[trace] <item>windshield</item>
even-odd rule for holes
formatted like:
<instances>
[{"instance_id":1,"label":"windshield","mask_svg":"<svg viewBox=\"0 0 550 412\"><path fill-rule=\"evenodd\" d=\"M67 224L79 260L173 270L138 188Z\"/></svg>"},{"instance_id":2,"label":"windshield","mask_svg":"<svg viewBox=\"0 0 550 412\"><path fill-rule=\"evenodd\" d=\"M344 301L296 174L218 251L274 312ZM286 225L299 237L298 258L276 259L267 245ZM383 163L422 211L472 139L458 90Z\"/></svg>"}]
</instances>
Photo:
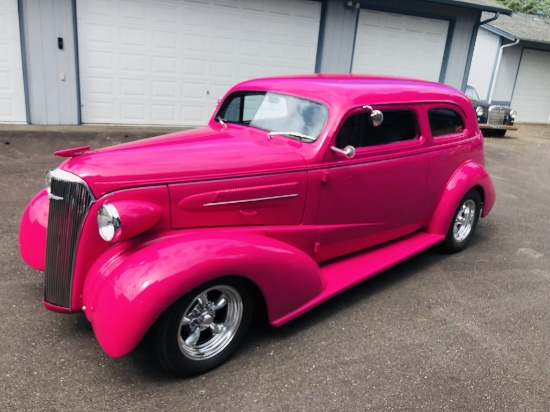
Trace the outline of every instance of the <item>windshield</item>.
<instances>
[{"instance_id":1,"label":"windshield","mask_svg":"<svg viewBox=\"0 0 550 412\"><path fill-rule=\"evenodd\" d=\"M477 93L476 89L471 86L467 86L466 89L465 93L471 100L475 100L480 101L479 97Z\"/></svg>"},{"instance_id":2,"label":"windshield","mask_svg":"<svg viewBox=\"0 0 550 412\"><path fill-rule=\"evenodd\" d=\"M326 106L317 102L289 95L270 92L249 91L251 92L238 92L231 95L225 100L217 114L216 119L223 122L241 124L265 130L273 135L280 134L301 140L305 136L309 142L318 138L327 120L328 112Z\"/></svg>"}]
</instances>

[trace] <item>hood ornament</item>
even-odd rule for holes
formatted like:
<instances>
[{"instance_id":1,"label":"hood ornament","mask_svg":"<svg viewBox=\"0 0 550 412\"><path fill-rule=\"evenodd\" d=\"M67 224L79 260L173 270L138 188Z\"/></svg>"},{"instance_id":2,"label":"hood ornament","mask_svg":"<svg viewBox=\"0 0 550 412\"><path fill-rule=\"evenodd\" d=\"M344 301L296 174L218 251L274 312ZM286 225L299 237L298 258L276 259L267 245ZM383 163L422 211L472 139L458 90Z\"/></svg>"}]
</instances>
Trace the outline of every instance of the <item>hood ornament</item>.
<instances>
[{"instance_id":1,"label":"hood ornament","mask_svg":"<svg viewBox=\"0 0 550 412\"><path fill-rule=\"evenodd\" d=\"M83 146L79 147L71 148L59 150L55 152L54 153L55 156L64 157L72 157L81 155L90 150L90 146Z\"/></svg>"}]
</instances>

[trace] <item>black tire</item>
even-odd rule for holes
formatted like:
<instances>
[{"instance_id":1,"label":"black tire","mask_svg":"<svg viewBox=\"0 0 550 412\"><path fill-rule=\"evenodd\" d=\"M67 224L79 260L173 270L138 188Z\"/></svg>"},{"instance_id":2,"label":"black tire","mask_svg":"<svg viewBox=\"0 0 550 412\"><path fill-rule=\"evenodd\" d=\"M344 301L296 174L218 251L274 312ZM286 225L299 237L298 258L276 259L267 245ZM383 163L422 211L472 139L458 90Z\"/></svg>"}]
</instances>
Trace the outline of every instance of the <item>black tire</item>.
<instances>
[{"instance_id":1,"label":"black tire","mask_svg":"<svg viewBox=\"0 0 550 412\"><path fill-rule=\"evenodd\" d=\"M449 253L455 253L464 249L470 241L475 231L481 212L481 198L478 189L472 189L461 200L453 216L453 218L443 244L445 251Z\"/></svg>"},{"instance_id":2,"label":"black tire","mask_svg":"<svg viewBox=\"0 0 550 412\"><path fill-rule=\"evenodd\" d=\"M506 130L499 129L501 130L495 130L493 131L493 135L496 137L504 137L506 133Z\"/></svg>"},{"instance_id":3,"label":"black tire","mask_svg":"<svg viewBox=\"0 0 550 412\"><path fill-rule=\"evenodd\" d=\"M166 370L181 376L191 376L203 373L214 368L224 362L233 354L245 337L251 323L254 303L252 291L243 281L232 278L225 278L206 283L190 292L174 303L158 320L153 331L153 337L156 354L161 364Z\"/></svg>"}]
</instances>

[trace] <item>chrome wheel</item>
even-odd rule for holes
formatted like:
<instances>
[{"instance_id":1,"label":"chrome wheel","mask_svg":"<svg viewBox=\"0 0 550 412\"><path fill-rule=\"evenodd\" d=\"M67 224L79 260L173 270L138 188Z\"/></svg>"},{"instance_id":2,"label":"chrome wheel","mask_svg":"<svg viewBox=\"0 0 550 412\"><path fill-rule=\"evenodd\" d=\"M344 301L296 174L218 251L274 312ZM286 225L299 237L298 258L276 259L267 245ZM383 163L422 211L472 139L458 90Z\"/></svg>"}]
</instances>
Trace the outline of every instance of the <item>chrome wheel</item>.
<instances>
[{"instance_id":1,"label":"chrome wheel","mask_svg":"<svg viewBox=\"0 0 550 412\"><path fill-rule=\"evenodd\" d=\"M472 189L462 198L455 212L443 244L445 250L450 253L454 253L463 249L467 246L475 231L480 214L482 205L480 193L477 189Z\"/></svg>"},{"instance_id":2,"label":"chrome wheel","mask_svg":"<svg viewBox=\"0 0 550 412\"><path fill-rule=\"evenodd\" d=\"M251 285L243 279L229 277L211 281L194 289L172 304L158 320L152 331L157 357L164 368L179 375L190 376L203 373L217 366L229 358L236 350L245 337L251 323L256 299Z\"/></svg>"},{"instance_id":3,"label":"chrome wheel","mask_svg":"<svg viewBox=\"0 0 550 412\"><path fill-rule=\"evenodd\" d=\"M191 303L184 312L184 314L179 323L178 333L179 347L183 355L192 360L204 360L215 356L224 350L234 337L240 325L243 314L243 304L242 297L236 289L230 286L222 285L209 288L192 299Z\"/></svg>"},{"instance_id":4,"label":"chrome wheel","mask_svg":"<svg viewBox=\"0 0 550 412\"><path fill-rule=\"evenodd\" d=\"M462 242L468 237L472 230L475 221L477 216L476 211L477 213L476 203L471 199L464 202L456 215L453 227L453 235L454 239L458 242Z\"/></svg>"}]
</instances>

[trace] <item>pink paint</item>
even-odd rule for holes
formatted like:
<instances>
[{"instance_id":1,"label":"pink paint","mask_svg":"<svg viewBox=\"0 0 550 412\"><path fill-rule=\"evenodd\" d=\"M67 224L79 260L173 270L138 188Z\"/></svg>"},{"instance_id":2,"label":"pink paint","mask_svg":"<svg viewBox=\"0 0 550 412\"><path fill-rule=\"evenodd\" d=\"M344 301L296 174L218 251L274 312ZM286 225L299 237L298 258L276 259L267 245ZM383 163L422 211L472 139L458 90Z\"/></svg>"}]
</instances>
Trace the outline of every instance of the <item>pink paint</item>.
<instances>
[{"instance_id":1,"label":"pink paint","mask_svg":"<svg viewBox=\"0 0 550 412\"><path fill-rule=\"evenodd\" d=\"M266 303L270 323L279 326L344 290L444 240L462 196L475 187L483 200L483 217L489 213L495 201L495 190L484 166L483 141L471 103L463 94L446 85L404 79L343 75L318 75L261 79L245 82L232 88L224 99L232 98L233 92L270 90L320 102L329 111L322 130L313 143L278 135L268 136L267 131L244 124L216 121L217 112L206 127L92 151L82 148L62 150L59 155L72 156L58 167L82 179L94 195L76 241L68 308L44 301L45 308L63 313L84 310L102 347L110 356L122 356L132 351L159 316L176 300L194 288L210 280L236 276L244 278L256 287ZM386 113L398 110L412 112L416 122L414 139L356 148L355 156L349 159L331 149L348 115L365 112L367 105ZM22 258L37 270L44 270L48 217L48 194L44 189L28 204L20 225L20 246ZM459 114L464 125L444 136L432 137L427 112L434 108L450 109ZM97 211L104 205L112 205L120 215L121 227L112 241L104 241L98 234Z\"/></svg>"}]
</instances>

